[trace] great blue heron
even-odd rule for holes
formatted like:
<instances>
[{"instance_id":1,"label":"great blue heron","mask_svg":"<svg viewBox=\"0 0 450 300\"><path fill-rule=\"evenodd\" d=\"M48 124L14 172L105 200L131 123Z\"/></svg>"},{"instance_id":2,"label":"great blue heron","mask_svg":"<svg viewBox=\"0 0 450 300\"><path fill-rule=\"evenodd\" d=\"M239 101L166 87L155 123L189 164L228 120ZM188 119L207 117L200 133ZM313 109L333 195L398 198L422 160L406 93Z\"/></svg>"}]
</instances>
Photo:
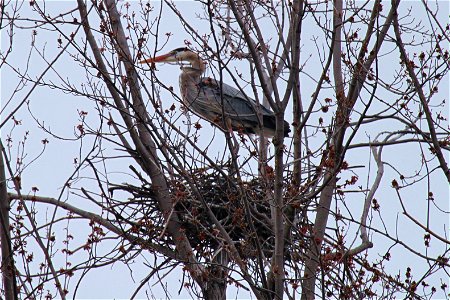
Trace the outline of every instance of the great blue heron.
<instances>
[{"instance_id":1,"label":"great blue heron","mask_svg":"<svg viewBox=\"0 0 450 300\"><path fill-rule=\"evenodd\" d=\"M173 50L166 54L141 61L140 63L152 64L157 62L180 63L182 71L179 80L181 95L184 104L187 108L201 117L211 122L223 130L230 129L248 134L254 134L263 135L266 137L274 137L276 126L275 114L260 104L259 108L261 112L262 119L260 124L256 111L258 106L255 100L248 97L239 90L224 83L221 84L217 81L208 77L201 77L205 70L205 64L198 54L185 47ZM288 122L284 121L283 135L287 137L290 130ZM223 119L228 128L223 128ZM184 65L183 62L187 62L191 65Z\"/></svg>"}]
</instances>

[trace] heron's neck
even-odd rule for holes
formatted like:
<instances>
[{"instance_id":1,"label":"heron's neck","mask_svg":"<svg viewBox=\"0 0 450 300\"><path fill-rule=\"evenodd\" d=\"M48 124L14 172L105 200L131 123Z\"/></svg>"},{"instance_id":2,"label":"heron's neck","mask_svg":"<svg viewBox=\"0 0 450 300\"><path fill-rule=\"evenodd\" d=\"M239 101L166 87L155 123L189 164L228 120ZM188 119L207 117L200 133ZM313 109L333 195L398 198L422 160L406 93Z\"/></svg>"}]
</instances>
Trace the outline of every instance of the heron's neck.
<instances>
[{"instance_id":1,"label":"heron's neck","mask_svg":"<svg viewBox=\"0 0 450 300\"><path fill-rule=\"evenodd\" d=\"M205 66L202 62L201 64L195 67L193 66L195 65L189 66L184 66L181 68L180 81L181 82L183 82L191 84L197 84L200 80L201 76L205 70Z\"/></svg>"},{"instance_id":2,"label":"heron's neck","mask_svg":"<svg viewBox=\"0 0 450 300\"><path fill-rule=\"evenodd\" d=\"M202 59L201 60L197 54L196 57L192 59L190 59L191 65L192 68L197 70L200 71L200 75L201 73L202 75L205 70L205 63Z\"/></svg>"},{"instance_id":3,"label":"heron's neck","mask_svg":"<svg viewBox=\"0 0 450 300\"><path fill-rule=\"evenodd\" d=\"M180 89L181 93L181 97L186 107L190 107L192 103L190 102L197 98L199 92L198 88L201 77L203 70L195 68L191 66L187 67L188 66L180 68L182 69L179 79Z\"/></svg>"},{"instance_id":4,"label":"heron's neck","mask_svg":"<svg viewBox=\"0 0 450 300\"><path fill-rule=\"evenodd\" d=\"M203 60L201 60L198 54L192 53L192 56L188 57L186 60L192 64L189 66L181 66L180 83L180 87L182 94L183 98L186 99L186 97L193 96L189 93L196 93L198 84L200 81L201 77L205 70L205 64Z\"/></svg>"}]
</instances>

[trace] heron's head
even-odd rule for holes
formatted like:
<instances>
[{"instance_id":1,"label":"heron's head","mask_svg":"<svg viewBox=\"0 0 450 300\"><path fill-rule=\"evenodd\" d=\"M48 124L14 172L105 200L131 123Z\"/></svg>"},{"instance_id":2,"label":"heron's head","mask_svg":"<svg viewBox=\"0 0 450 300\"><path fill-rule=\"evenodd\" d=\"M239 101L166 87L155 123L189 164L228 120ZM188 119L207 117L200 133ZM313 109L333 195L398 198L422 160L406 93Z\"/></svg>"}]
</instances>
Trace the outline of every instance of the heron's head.
<instances>
[{"instance_id":1,"label":"heron's head","mask_svg":"<svg viewBox=\"0 0 450 300\"><path fill-rule=\"evenodd\" d=\"M192 64L199 61L200 60L198 54L190 50L190 49L186 47L182 47L173 50L165 54L151 58L140 61L141 64L148 63L146 64L159 63L157 62L166 63L178 63L182 64L182 62L188 62Z\"/></svg>"}]
</instances>

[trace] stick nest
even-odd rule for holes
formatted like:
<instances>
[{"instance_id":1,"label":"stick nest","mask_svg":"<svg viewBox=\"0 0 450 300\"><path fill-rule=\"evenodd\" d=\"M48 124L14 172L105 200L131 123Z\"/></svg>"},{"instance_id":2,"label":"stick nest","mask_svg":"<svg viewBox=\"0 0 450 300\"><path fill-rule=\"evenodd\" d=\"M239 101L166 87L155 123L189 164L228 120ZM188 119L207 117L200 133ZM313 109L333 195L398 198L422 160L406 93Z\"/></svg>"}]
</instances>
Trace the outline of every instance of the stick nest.
<instances>
[{"instance_id":1,"label":"stick nest","mask_svg":"<svg viewBox=\"0 0 450 300\"><path fill-rule=\"evenodd\" d=\"M169 183L170 192L173 210L170 215L181 224L182 228L199 256L212 255L223 247L228 247L217 227L208 214L207 205L218 221L226 231L243 258L252 258L256 256L258 247L265 252L266 257L271 257L274 242L272 228L270 223L271 213L270 204L273 190L258 178L239 183L233 176L228 176L216 170L197 170L186 179L181 177L172 179ZM140 187L129 185L117 185L110 188L110 192L118 190L126 191L134 196L128 202L121 205L121 216L125 210L130 212L127 219L117 220L121 223L125 222L131 225L130 229L131 233L149 241L174 249L174 242L167 231L167 216L163 217L158 200L158 192L156 188L144 180Z\"/></svg>"}]
</instances>

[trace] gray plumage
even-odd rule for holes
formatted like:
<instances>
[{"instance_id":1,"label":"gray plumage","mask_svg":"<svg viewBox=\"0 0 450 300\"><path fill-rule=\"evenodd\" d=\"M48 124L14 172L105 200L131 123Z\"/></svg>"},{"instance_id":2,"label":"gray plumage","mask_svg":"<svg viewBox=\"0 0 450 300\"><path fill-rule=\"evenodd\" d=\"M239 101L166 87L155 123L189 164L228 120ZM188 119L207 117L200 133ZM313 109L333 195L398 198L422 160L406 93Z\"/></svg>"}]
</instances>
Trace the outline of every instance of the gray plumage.
<instances>
[{"instance_id":1,"label":"gray plumage","mask_svg":"<svg viewBox=\"0 0 450 300\"><path fill-rule=\"evenodd\" d=\"M174 50L167 54L151 59L142 61L146 63L163 62L174 62L189 61L192 66L182 66L180 77L180 85L181 97L185 106L191 111L203 118L211 122L223 130L231 129L242 133L263 135L267 137L271 137L275 135L276 123L274 113L269 110L244 94L239 90L225 83L220 84L218 81L208 77L201 77L205 69L204 63L197 54L185 48L180 48ZM290 131L289 125L285 120L283 130L285 138ZM258 119L257 110L261 112L261 120Z\"/></svg>"}]
</instances>

